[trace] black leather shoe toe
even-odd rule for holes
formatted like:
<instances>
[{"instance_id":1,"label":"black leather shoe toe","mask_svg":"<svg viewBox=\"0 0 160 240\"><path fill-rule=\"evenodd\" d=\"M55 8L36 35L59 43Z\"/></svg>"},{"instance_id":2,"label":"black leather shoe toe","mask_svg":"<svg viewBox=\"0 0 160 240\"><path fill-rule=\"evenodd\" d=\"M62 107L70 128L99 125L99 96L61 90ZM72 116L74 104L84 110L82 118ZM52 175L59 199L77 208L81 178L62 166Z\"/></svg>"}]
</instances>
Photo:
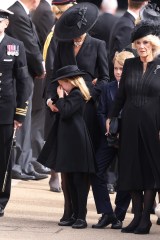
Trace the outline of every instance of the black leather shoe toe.
<instances>
[{"instance_id":1,"label":"black leather shoe toe","mask_svg":"<svg viewBox=\"0 0 160 240\"><path fill-rule=\"evenodd\" d=\"M122 229L122 227L123 223L119 220L115 221L117 222L112 223L111 228L112 229Z\"/></svg>"},{"instance_id":2,"label":"black leather shoe toe","mask_svg":"<svg viewBox=\"0 0 160 240\"><path fill-rule=\"evenodd\" d=\"M35 178L32 180L39 180L43 179L48 178L48 175L44 174L36 173L38 172L34 171L30 173L29 176L33 176Z\"/></svg>"},{"instance_id":3,"label":"black leather shoe toe","mask_svg":"<svg viewBox=\"0 0 160 240\"><path fill-rule=\"evenodd\" d=\"M76 221L72 226L72 228L78 229L82 229L87 227L87 222L86 221L81 219L77 219Z\"/></svg>"},{"instance_id":4,"label":"black leather shoe toe","mask_svg":"<svg viewBox=\"0 0 160 240\"><path fill-rule=\"evenodd\" d=\"M152 226L152 224L150 221L146 227L137 227L134 231L135 234L149 234L151 226Z\"/></svg>"},{"instance_id":5,"label":"black leather shoe toe","mask_svg":"<svg viewBox=\"0 0 160 240\"><path fill-rule=\"evenodd\" d=\"M109 225L110 224L117 222L118 220L114 214L102 214L102 216L98 222L97 224L93 225L92 224L92 228L103 228Z\"/></svg>"},{"instance_id":6,"label":"black leather shoe toe","mask_svg":"<svg viewBox=\"0 0 160 240\"><path fill-rule=\"evenodd\" d=\"M4 209L2 208L0 208L0 217L3 217L4 215Z\"/></svg>"},{"instance_id":7,"label":"black leather shoe toe","mask_svg":"<svg viewBox=\"0 0 160 240\"><path fill-rule=\"evenodd\" d=\"M73 217L70 218L65 220L64 218L64 220L59 222L58 225L61 226L72 226L76 221L77 220Z\"/></svg>"},{"instance_id":8,"label":"black leather shoe toe","mask_svg":"<svg viewBox=\"0 0 160 240\"><path fill-rule=\"evenodd\" d=\"M29 180L35 180L35 178L36 177L32 176L22 173L17 172L13 172L12 175L12 179L17 179L26 181Z\"/></svg>"},{"instance_id":9,"label":"black leather shoe toe","mask_svg":"<svg viewBox=\"0 0 160 240\"><path fill-rule=\"evenodd\" d=\"M34 169L37 173L44 174L50 174L51 173L51 169L48 168L44 166L40 163L35 160L36 161L31 161L32 166L33 164Z\"/></svg>"}]
</instances>

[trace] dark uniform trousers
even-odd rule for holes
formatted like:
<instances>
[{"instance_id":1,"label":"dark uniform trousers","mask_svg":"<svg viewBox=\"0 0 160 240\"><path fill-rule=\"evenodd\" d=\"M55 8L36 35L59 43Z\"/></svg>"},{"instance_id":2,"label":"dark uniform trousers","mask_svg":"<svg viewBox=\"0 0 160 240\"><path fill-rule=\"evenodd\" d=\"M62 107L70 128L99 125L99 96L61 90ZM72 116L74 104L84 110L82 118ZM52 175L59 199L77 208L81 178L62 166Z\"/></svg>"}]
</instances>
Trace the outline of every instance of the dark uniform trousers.
<instances>
[{"instance_id":1,"label":"dark uniform trousers","mask_svg":"<svg viewBox=\"0 0 160 240\"><path fill-rule=\"evenodd\" d=\"M108 147L106 137L101 136L101 142L98 149L96 153L96 159L97 171L95 175L93 175L91 180L93 193L95 201L97 212L98 213L104 213L109 214L113 213L113 211L110 199L106 181L106 171L111 164L115 158L117 154L117 150L113 147ZM115 213L118 219L122 221L123 221L127 210L130 203L130 199L131 199L129 192L117 191L115 202L116 207L115 209Z\"/></svg>"},{"instance_id":2,"label":"dark uniform trousers","mask_svg":"<svg viewBox=\"0 0 160 240\"><path fill-rule=\"evenodd\" d=\"M5 124L0 124L0 167L0 188L2 191L4 181L5 173L7 168L7 164L9 160L8 175L5 187L4 192L0 191L0 207L4 209L8 202L10 197L11 181L11 168L12 170L11 158L9 159L10 152L11 148L12 139L13 131L13 126L12 124L8 124L4 125Z\"/></svg>"}]
</instances>

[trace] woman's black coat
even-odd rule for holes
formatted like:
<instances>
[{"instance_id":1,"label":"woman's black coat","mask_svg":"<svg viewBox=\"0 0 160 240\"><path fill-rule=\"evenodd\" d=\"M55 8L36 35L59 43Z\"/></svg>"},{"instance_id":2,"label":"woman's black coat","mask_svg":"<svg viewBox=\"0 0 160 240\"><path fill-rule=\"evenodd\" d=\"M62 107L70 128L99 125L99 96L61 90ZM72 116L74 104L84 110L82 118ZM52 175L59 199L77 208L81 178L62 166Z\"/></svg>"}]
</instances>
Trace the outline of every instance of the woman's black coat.
<instances>
[{"instance_id":1,"label":"woman's black coat","mask_svg":"<svg viewBox=\"0 0 160 240\"><path fill-rule=\"evenodd\" d=\"M101 93L102 85L109 80L108 69L108 62L106 49L105 42L94 38L87 34L87 35L83 43L81 48L76 56L75 56L74 52L74 48L73 41L63 42L59 42L57 48L56 55L54 61L54 66L52 75L50 81L55 77L56 70L64 66L69 65L77 65L81 71L87 72L84 78L86 83L90 91L92 98L86 105L85 109L84 118L91 137L94 148L96 150L99 143L99 133L100 129L99 129L96 111L96 105L98 102L98 98ZM57 98L57 83L50 83L48 89L47 94L47 98L51 98L55 102ZM98 78L96 86L92 85L92 79Z\"/></svg>"},{"instance_id":2,"label":"woman's black coat","mask_svg":"<svg viewBox=\"0 0 160 240\"><path fill-rule=\"evenodd\" d=\"M97 98L101 92L101 88L103 84L103 81L108 81L109 79L108 64L107 54L105 44L105 42L98 39L96 39L92 37L87 34L87 35L83 44L76 57L75 56L74 54L73 41L63 42L59 42L57 48L56 55L54 61L53 75L51 76L51 80L56 77L55 76L56 70L64 66L71 65L77 65L81 71L83 71L87 73L84 77L86 83L90 90L92 98L97 101ZM57 95L56 89L57 87L57 83L53 83L52 86L53 87L49 86L47 96L49 98L55 99ZM96 78L99 78L95 87L92 83L92 80Z\"/></svg>"},{"instance_id":3,"label":"woman's black coat","mask_svg":"<svg viewBox=\"0 0 160 240\"><path fill-rule=\"evenodd\" d=\"M95 172L94 163L94 154L92 146L86 126L83 117L83 113L85 102L81 93L79 89L75 88L64 98L60 98L56 104L59 110L59 115L56 115L57 118L55 124L54 124L49 136L39 157L37 160L46 166L56 170L58 172Z\"/></svg>"},{"instance_id":4,"label":"woman's black coat","mask_svg":"<svg viewBox=\"0 0 160 240\"><path fill-rule=\"evenodd\" d=\"M158 58L148 63L145 73L143 75L143 64L138 56L138 58L127 59L124 65L123 72L117 97L110 117L118 116L119 112L123 107L122 115L121 136L120 140L119 175L119 186L121 190L135 190L156 189L160 189L160 135L159 137L160 129L160 59Z\"/></svg>"}]
</instances>

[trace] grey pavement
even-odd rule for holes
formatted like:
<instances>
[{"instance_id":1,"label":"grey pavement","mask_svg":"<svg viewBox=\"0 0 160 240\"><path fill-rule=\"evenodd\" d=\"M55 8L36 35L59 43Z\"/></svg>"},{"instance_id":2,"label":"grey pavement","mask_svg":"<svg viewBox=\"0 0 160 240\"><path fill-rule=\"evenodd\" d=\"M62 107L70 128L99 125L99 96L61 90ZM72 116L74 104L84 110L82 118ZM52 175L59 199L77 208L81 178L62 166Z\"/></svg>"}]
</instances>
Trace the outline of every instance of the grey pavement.
<instances>
[{"instance_id":1,"label":"grey pavement","mask_svg":"<svg viewBox=\"0 0 160 240\"><path fill-rule=\"evenodd\" d=\"M100 216L96 214L92 192L90 190L88 201L88 212L87 216L88 228L79 230L73 229L70 227L61 227L57 224L62 215L63 211L63 194L50 192L48 186L48 179L37 181L23 181L13 180L12 187L11 199L6 208L4 217L0 217L0 240L133 240L141 239L150 240L160 240L160 226L156 225L157 216L153 215L151 216L153 225L152 226L150 234L146 235L141 235L129 234L121 233L120 230L111 230L109 225L106 229L92 229L91 225L97 222L97 221ZM133 216L130 212L130 207L123 225L127 225ZM114 202L115 194L112 194L111 196L113 204Z\"/></svg>"}]
</instances>

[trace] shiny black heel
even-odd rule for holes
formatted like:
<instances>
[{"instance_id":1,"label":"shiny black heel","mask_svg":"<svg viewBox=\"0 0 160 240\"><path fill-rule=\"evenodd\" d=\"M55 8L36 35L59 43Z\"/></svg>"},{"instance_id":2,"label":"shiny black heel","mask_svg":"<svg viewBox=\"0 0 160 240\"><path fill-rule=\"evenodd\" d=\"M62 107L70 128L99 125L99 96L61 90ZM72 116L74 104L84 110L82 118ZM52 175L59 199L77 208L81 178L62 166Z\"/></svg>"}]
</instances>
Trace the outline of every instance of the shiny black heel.
<instances>
[{"instance_id":1,"label":"shiny black heel","mask_svg":"<svg viewBox=\"0 0 160 240\"><path fill-rule=\"evenodd\" d=\"M134 232L136 234L149 234L151 226L152 226L152 225L151 221L147 226L142 228L143 227L137 227Z\"/></svg>"}]
</instances>

